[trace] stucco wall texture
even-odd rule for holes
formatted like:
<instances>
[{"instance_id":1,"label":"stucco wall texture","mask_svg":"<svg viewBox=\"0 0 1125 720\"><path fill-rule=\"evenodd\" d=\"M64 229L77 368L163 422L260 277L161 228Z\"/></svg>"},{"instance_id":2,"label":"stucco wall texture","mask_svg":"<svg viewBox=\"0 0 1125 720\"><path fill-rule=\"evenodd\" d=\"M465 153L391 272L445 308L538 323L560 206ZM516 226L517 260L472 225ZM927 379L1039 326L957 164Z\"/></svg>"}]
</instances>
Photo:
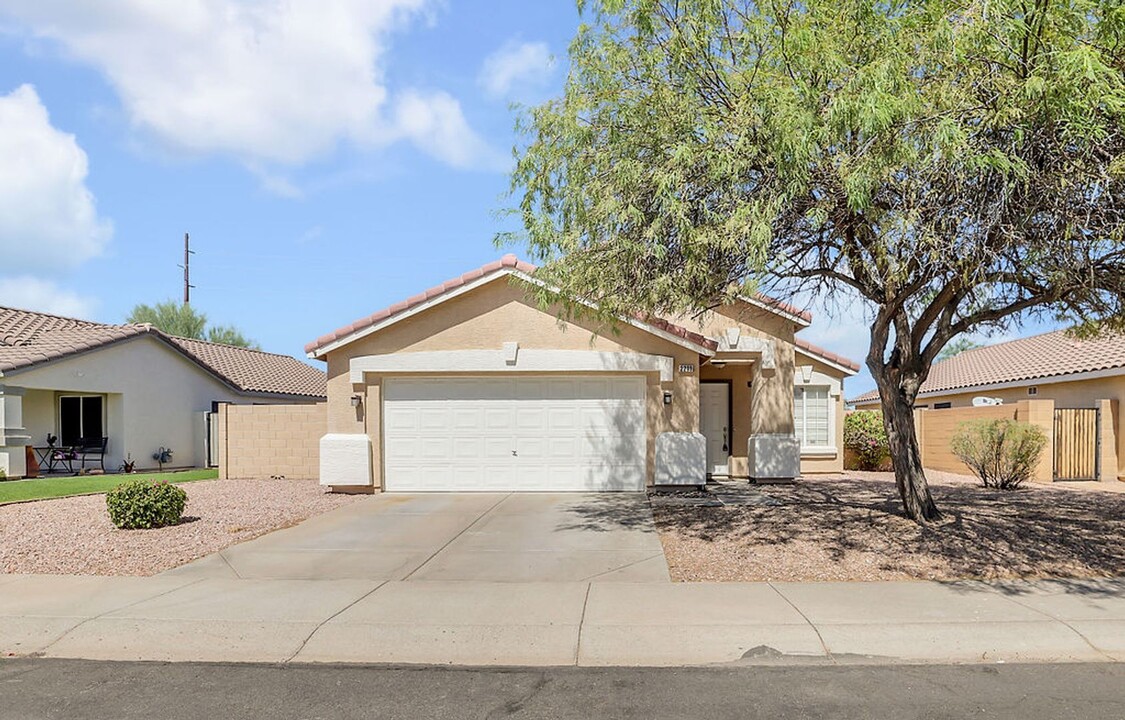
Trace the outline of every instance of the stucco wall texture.
<instances>
[{"instance_id":1,"label":"stucco wall texture","mask_svg":"<svg viewBox=\"0 0 1125 720\"><path fill-rule=\"evenodd\" d=\"M633 352L673 357L674 375L670 382L661 382L658 372L646 373L647 468L650 484L654 477L655 438L660 432L697 432L699 425L699 380L728 375L740 385L732 402L746 411L734 428L735 467L745 472L745 443L751 433L791 433L794 360L793 323L757 308L714 312L682 325L714 335L718 328L737 324L745 333L774 342L777 371L763 373L749 366L704 369L698 352L624 323L609 328L589 319L559 319L557 308L540 309L528 299L523 288L501 275L494 280L327 353L328 395L327 432L368 434L372 443L374 486L382 486L382 383L394 374L368 373L361 384L353 385L350 376L351 358L405 352L476 350L498 350L507 342L517 342L521 350L594 350L606 352ZM809 471L831 471L843 468L840 457L814 462ZM672 391L672 404L664 405L663 392ZM842 431L842 412L838 412L837 435ZM358 394L362 401L357 408L350 400ZM690 366L693 370L681 372L681 366Z\"/></svg>"}]
</instances>

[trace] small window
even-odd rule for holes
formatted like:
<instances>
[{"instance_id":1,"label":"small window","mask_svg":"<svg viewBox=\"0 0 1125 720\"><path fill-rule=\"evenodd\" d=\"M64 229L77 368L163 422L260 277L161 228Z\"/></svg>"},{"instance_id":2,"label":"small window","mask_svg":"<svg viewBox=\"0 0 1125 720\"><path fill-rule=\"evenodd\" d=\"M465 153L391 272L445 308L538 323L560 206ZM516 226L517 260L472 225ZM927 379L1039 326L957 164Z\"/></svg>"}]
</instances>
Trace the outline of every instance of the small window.
<instances>
[{"instance_id":1,"label":"small window","mask_svg":"<svg viewBox=\"0 0 1125 720\"><path fill-rule=\"evenodd\" d=\"M794 389L794 421L795 433L802 447L830 447L830 430L831 421L829 387L799 387Z\"/></svg>"},{"instance_id":2,"label":"small window","mask_svg":"<svg viewBox=\"0 0 1125 720\"><path fill-rule=\"evenodd\" d=\"M1037 386L1030 386L1029 388L1028 386L1027 394L1030 396L1034 396L1038 394L1038 390Z\"/></svg>"},{"instance_id":3,"label":"small window","mask_svg":"<svg viewBox=\"0 0 1125 720\"><path fill-rule=\"evenodd\" d=\"M926 409L930 408L928 404L917 404L912 407L916 410L921 409Z\"/></svg>"},{"instance_id":4,"label":"small window","mask_svg":"<svg viewBox=\"0 0 1125 720\"><path fill-rule=\"evenodd\" d=\"M939 402L934 404L934 409L947 409L952 407L951 402Z\"/></svg>"}]
</instances>

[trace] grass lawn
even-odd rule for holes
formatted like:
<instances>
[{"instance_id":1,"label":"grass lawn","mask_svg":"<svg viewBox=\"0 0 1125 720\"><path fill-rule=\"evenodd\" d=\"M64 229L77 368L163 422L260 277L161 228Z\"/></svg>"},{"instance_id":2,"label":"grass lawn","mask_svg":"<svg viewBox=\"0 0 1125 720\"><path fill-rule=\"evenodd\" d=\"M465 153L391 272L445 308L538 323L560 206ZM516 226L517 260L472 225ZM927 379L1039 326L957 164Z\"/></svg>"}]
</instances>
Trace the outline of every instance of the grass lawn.
<instances>
[{"instance_id":1,"label":"grass lawn","mask_svg":"<svg viewBox=\"0 0 1125 720\"><path fill-rule=\"evenodd\" d=\"M132 479L153 478L176 483L216 479L218 475L217 469L200 469L160 473L144 473L53 477L16 481L0 482L0 505L12 502L63 497L84 494L105 492L124 481Z\"/></svg>"}]
</instances>

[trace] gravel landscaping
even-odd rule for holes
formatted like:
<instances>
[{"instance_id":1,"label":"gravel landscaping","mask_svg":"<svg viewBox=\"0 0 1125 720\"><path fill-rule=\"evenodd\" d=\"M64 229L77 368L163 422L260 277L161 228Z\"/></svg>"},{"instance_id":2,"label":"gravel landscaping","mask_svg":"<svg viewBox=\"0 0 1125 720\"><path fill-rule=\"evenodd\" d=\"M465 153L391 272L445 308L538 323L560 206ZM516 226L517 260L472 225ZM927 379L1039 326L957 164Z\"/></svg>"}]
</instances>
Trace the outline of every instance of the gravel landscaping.
<instances>
[{"instance_id":1,"label":"gravel landscaping","mask_svg":"<svg viewBox=\"0 0 1125 720\"><path fill-rule=\"evenodd\" d=\"M742 483L711 485L708 493L716 501L701 503L697 496L680 503L666 495L653 498L653 512L674 581L804 581L949 580L973 578L1081 578L1125 575L1125 494L1034 485L1012 492L983 489L972 478L936 472L927 474L944 520L921 527L903 517L892 475L885 473L853 473L802 480L794 485L752 486Z\"/></svg>"},{"instance_id":2,"label":"gravel landscaping","mask_svg":"<svg viewBox=\"0 0 1125 720\"><path fill-rule=\"evenodd\" d=\"M108 519L104 494L37 501L0 507L0 572L37 574L152 575L227 547L354 501L357 496L326 494L314 480L232 480L198 481L183 485L189 496L183 521L177 526L148 530L118 530Z\"/></svg>"}]
</instances>

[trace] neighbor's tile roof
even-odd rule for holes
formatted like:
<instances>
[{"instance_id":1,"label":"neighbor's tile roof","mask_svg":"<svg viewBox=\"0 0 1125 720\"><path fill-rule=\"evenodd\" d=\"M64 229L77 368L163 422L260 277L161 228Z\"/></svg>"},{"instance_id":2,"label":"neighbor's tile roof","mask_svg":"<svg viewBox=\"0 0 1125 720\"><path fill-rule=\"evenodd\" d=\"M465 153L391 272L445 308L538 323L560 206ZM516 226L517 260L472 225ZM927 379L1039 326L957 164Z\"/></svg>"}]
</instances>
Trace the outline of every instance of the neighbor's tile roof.
<instances>
[{"instance_id":1,"label":"neighbor's tile roof","mask_svg":"<svg viewBox=\"0 0 1125 720\"><path fill-rule=\"evenodd\" d=\"M1112 335L1085 340L1080 340L1070 336L1064 331L1057 331L965 351L951 358L934 364L926 381L920 389L920 394L946 393L960 389L1045 378L1051 378L1093 371L1125 367L1125 335ZM851 402L868 402L878 398L878 392L873 390L855 398Z\"/></svg>"},{"instance_id":2,"label":"neighbor's tile roof","mask_svg":"<svg viewBox=\"0 0 1125 720\"><path fill-rule=\"evenodd\" d=\"M511 253L497 260L438 285L403 301L358 320L320 337L305 346L306 353L314 353L328 345L394 316L492 273L511 268L530 275L537 269L535 265L521 260ZM637 316L638 321L711 350L717 349L717 342L713 339L676 324L664 318ZM752 299L774 311L793 316L807 322L811 322L811 313L776 299L758 293Z\"/></svg>"},{"instance_id":3,"label":"neighbor's tile roof","mask_svg":"<svg viewBox=\"0 0 1125 720\"><path fill-rule=\"evenodd\" d=\"M169 336L168 339L186 353L234 386L246 392L326 397L326 374L321 370L289 356L205 341Z\"/></svg>"},{"instance_id":4,"label":"neighbor's tile roof","mask_svg":"<svg viewBox=\"0 0 1125 720\"><path fill-rule=\"evenodd\" d=\"M148 334L158 337L199 365L239 391L251 393L322 397L326 395L325 373L292 357L225 345L170 336L148 325L134 324L111 325L12 308L0 307L0 373L23 369L111 344L132 337Z\"/></svg>"}]
</instances>

